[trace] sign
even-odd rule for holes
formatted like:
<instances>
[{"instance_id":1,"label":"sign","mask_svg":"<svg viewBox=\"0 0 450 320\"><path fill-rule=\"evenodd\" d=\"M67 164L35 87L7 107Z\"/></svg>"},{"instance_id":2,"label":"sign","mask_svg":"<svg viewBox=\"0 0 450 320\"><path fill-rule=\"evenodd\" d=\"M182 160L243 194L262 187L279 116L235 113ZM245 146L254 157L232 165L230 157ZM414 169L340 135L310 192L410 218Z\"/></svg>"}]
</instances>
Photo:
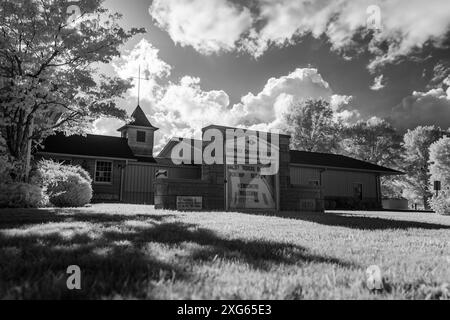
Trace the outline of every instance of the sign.
<instances>
[{"instance_id":1,"label":"sign","mask_svg":"<svg viewBox=\"0 0 450 320\"><path fill-rule=\"evenodd\" d=\"M188 196L177 196L177 210L184 211L198 211L203 209L203 204L202 206L203 198L204 197Z\"/></svg>"},{"instance_id":2,"label":"sign","mask_svg":"<svg viewBox=\"0 0 450 320\"><path fill-rule=\"evenodd\" d=\"M434 181L434 191L440 191L441 189L441 181Z\"/></svg>"},{"instance_id":3,"label":"sign","mask_svg":"<svg viewBox=\"0 0 450 320\"><path fill-rule=\"evenodd\" d=\"M276 210L275 176L271 175L265 176L261 174L262 166L254 165L231 165L227 167L228 177L228 193L229 209L263 209Z\"/></svg>"}]
</instances>

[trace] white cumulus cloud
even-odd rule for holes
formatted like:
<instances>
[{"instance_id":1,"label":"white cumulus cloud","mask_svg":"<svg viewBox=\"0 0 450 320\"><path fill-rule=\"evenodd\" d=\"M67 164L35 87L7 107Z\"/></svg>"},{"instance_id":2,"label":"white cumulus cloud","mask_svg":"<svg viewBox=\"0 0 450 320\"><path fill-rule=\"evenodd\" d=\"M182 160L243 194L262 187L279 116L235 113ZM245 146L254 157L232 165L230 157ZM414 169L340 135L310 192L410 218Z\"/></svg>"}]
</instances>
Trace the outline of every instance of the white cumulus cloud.
<instances>
[{"instance_id":1,"label":"white cumulus cloud","mask_svg":"<svg viewBox=\"0 0 450 320\"><path fill-rule=\"evenodd\" d=\"M444 129L449 128L450 126L450 87L446 91L441 88L429 90L428 92L413 92L413 94L403 99L401 103L393 109L391 117L395 125L399 128L405 129L408 128L413 128L419 125L437 125Z\"/></svg>"},{"instance_id":2,"label":"white cumulus cloud","mask_svg":"<svg viewBox=\"0 0 450 320\"><path fill-rule=\"evenodd\" d=\"M360 33L366 34L377 27L367 48L374 55L368 69L374 70L378 67L387 63L392 63L431 42L436 46L440 46L450 27L450 1L446 0L357 0L262 0L252 3L252 9L236 5L226 0L155 0L150 9L150 13L160 27L168 32L173 41L184 46L191 46L199 52L208 54L222 51L243 50L258 58L271 46L280 47L297 43L302 36L310 34L317 38L327 36L333 48L340 51L349 47L360 49L361 43L355 43L354 38ZM379 15L377 10L368 12L368 7L379 8ZM382 49L387 43L387 50Z\"/></svg>"},{"instance_id":3,"label":"white cumulus cloud","mask_svg":"<svg viewBox=\"0 0 450 320\"><path fill-rule=\"evenodd\" d=\"M160 28L168 32L174 42L183 46L191 46L201 53L207 54L216 53L222 51L230 51L234 49L242 34L248 30L253 23L253 19L249 9L235 5L226 0L155 0L149 8L149 12Z\"/></svg>"},{"instance_id":4,"label":"white cumulus cloud","mask_svg":"<svg viewBox=\"0 0 450 320\"><path fill-rule=\"evenodd\" d=\"M228 94L221 90L204 91L201 87L200 79L187 76L183 77L177 84L172 83L167 86L164 96L154 107L156 111L152 118L152 122L160 128L157 140L160 147L171 137L191 137L200 138L202 128L211 124L230 126L245 127L257 130L270 130L283 129L284 121L284 115L293 102L310 98L323 98L329 101L341 119L350 120L358 116L357 112L344 109L351 100L351 96L342 96L334 94L330 86L321 76L317 69L297 69L285 76L269 79L260 93L254 94L250 93L243 97L239 103L231 105Z\"/></svg>"},{"instance_id":5,"label":"white cumulus cloud","mask_svg":"<svg viewBox=\"0 0 450 320\"><path fill-rule=\"evenodd\" d=\"M160 129L156 135L156 150L160 149L171 137L194 137L199 138L202 128L212 124L241 127L264 130L283 129L284 119L284 114L293 103L305 99L311 98L315 99L322 98L329 102L340 118L347 120L358 116L357 112L346 110L352 97L335 94L328 83L322 77L316 68L299 68L283 76L268 79L263 89L258 93L247 93L237 104L231 104L228 94L220 89L207 91L202 89L200 77L185 76L175 82L169 81L165 78L170 74L171 67L158 57L158 51L147 40L141 40L135 48L122 56L121 60L116 61L114 67L119 76L126 78L133 77L140 65L142 69L142 76L148 79L141 82L141 105L146 112L151 123ZM94 124L94 132L100 134L117 134L116 130L122 123L111 119L98 119ZM135 98L137 94L135 79L135 88L130 90L128 98L123 100L123 104L130 114L136 106Z\"/></svg>"},{"instance_id":6,"label":"white cumulus cloud","mask_svg":"<svg viewBox=\"0 0 450 320\"><path fill-rule=\"evenodd\" d=\"M376 91L382 90L386 85L384 81L384 75L379 75L381 76L377 76L374 80L374 82L373 84L370 88L371 90Z\"/></svg>"},{"instance_id":7,"label":"white cumulus cloud","mask_svg":"<svg viewBox=\"0 0 450 320\"><path fill-rule=\"evenodd\" d=\"M137 98L138 94L138 78L141 78L140 92L141 98L151 102L155 102L161 98L162 88L159 83L159 79L167 77L171 71L171 67L158 56L159 50L154 47L146 39L142 39L133 49L123 54L121 58L114 61L113 64L115 71L121 78L125 79L132 78L132 82L134 89L130 91L130 95ZM142 70L139 77L139 67Z\"/></svg>"}]
</instances>

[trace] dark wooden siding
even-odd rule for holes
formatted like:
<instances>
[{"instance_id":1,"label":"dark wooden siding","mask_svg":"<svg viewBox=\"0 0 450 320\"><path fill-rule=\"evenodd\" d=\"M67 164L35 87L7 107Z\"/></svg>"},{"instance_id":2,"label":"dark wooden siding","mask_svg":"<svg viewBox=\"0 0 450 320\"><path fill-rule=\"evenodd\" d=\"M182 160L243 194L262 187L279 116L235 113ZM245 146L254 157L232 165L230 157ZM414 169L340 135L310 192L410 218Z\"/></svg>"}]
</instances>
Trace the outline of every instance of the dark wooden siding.
<instances>
[{"instance_id":1,"label":"dark wooden siding","mask_svg":"<svg viewBox=\"0 0 450 320\"><path fill-rule=\"evenodd\" d=\"M322 185L324 189L324 197L333 197L350 198L354 196L354 190L353 188L355 183L361 183L363 186L363 198L368 199L377 199L377 174L375 173L354 171L334 170L327 170L322 172ZM307 185L314 180L320 180L320 173L321 169L297 166L290 166L290 176L291 184L296 185Z\"/></svg>"},{"instance_id":2,"label":"dark wooden siding","mask_svg":"<svg viewBox=\"0 0 450 320\"><path fill-rule=\"evenodd\" d=\"M138 204L154 204L154 184L155 174L157 170L168 170L168 179L194 179L192 180L200 179L201 175L201 167L185 166L163 166L156 164L128 163L124 171L124 178L122 196L122 202Z\"/></svg>"}]
</instances>

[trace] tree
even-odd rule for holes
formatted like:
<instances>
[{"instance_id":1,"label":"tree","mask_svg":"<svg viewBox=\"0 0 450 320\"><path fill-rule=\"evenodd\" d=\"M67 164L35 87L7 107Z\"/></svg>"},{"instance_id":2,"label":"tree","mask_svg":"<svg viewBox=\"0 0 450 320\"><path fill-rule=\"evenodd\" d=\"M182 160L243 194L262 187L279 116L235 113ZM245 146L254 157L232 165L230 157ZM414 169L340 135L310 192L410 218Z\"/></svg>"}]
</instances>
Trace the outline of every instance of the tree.
<instances>
[{"instance_id":1,"label":"tree","mask_svg":"<svg viewBox=\"0 0 450 320\"><path fill-rule=\"evenodd\" d=\"M434 181L440 181L443 190L450 190L450 137L444 137L431 145L429 153L430 155L430 185L433 185Z\"/></svg>"},{"instance_id":2,"label":"tree","mask_svg":"<svg viewBox=\"0 0 450 320\"><path fill-rule=\"evenodd\" d=\"M437 212L441 214L450 214L450 137L445 137L431 145L430 150L430 191L434 193L433 186L435 181L440 181L442 190L435 195L430 202L431 207Z\"/></svg>"},{"instance_id":3,"label":"tree","mask_svg":"<svg viewBox=\"0 0 450 320\"><path fill-rule=\"evenodd\" d=\"M80 133L96 118L103 116L126 118L126 112L115 105L115 98L120 97L130 88L130 81L98 74L95 67L102 63L108 63L115 57L120 56L119 47L133 36L145 30L139 29L124 30L117 24L122 15L109 13L102 5L103 0L82 0L75 2L64 0L3 0L0 9L0 75L3 84L0 90L0 130L7 143L7 151L17 161L24 162L31 141L38 143L56 130L68 133ZM68 7L74 3L79 11L79 15L68 17Z\"/></svg>"},{"instance_id":4,"label":"tree","mask_svg":"<svg viewBox=\"0 0 450 320\"><path fill-rule=\"evenodd\" d=\"M399 163L401 144L401 136L391 124L383 119L374 117L366 121L360 121L355 124L348 126L343 129L343 139L341 143L341 150L346 155L354 158L390 168L401 169ZM382 177L381 181L383 197L390 198L400 198L402 194L399 180L400 178L396 176Z\"/></svg>"},{"instance_id":5,"label":"tree","mask_svg":"<svg viewBox=\"0 0 450 320\"><path fill-rule=\"evenodd\" d=\"M429 208L428 201L432 194L429 189L430 174L429 170L430 150L430 146L441 138L443 134L442 130L434 126L426 126L428 127L419 126L413 130L409 130L404 136L402 160L406 174L404 181L404 193L407 198L413 201L419 201L423 202L425 210Z\"/></svg>"},{"instance_id":6,"label":"tree","mask_svg":"<svg viewBox=\"0 0 450 320\"><path fill-rule=\"evenodd\" d=\"M335 151L337 146L339 129L337 124L333 121L334 113L328 102L322 99L317 100L307 99L293 104L285 116L288 130L292 137L291 143L291 147L296 150L314 152L324 152L329 153Z\"/></svg>"},{"instance_id":7,"label":"tree","mask_svg":"<svg viewBox=\"0 0 450 320\"><path fill-rule=\"evenodd\" d=\"M348 126L344 130L344 138L341 143L344 153L354 158L373 163L382 166L393 167L398 165L399 151L401 148L401 137L392 125L384 119L374 117L366 121L360 121L353 125Z\"/></svg>"}]
</instances>

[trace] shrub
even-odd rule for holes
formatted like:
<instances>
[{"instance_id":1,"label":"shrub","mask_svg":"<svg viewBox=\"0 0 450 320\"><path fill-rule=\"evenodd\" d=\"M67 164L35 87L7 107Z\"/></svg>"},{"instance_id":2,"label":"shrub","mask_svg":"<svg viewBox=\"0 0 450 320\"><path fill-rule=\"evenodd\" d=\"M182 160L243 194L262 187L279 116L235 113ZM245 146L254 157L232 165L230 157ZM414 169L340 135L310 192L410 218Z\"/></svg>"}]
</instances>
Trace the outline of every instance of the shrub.
<instances>
[{"instance_id":1,"label":"shrub","mask_svg":"<svg viewBox=\"0 0 450 320\"><path fill-rule=\"evenodd\" d=\"M62 207L80 207L89 203L92 198L92 180L89 175L90 174L80 167L76 166L63 165L49 160L44 160L38 163L37 169L33 179L34 182L42 186L47 194L51 203L55 206Z\"/></svg>"},{"instance_id":2,"label":"shrub","mask_svg":"<svg viewBox=\"0 0 450 320\"><path fill-rule=\"evenodd\" d=\"M0 184L0 208L35 208L45 206L48 204L48 199L43 191L43 189L38 186L30 184L24 183L10 183L6 184Z\"/></svg>"},{"instance_id":3,"label":"shrub","mask_svg":"<svg viewBox=\"0 0 450 320\"><path fill-rule=\"evenodd\" d=\"M439 195L434 197L428 201L433 211L440 214L445 215L450 215L450 191L448 190L444 190L446 191L441 191Z\"/></svg>"}]
</instances>

